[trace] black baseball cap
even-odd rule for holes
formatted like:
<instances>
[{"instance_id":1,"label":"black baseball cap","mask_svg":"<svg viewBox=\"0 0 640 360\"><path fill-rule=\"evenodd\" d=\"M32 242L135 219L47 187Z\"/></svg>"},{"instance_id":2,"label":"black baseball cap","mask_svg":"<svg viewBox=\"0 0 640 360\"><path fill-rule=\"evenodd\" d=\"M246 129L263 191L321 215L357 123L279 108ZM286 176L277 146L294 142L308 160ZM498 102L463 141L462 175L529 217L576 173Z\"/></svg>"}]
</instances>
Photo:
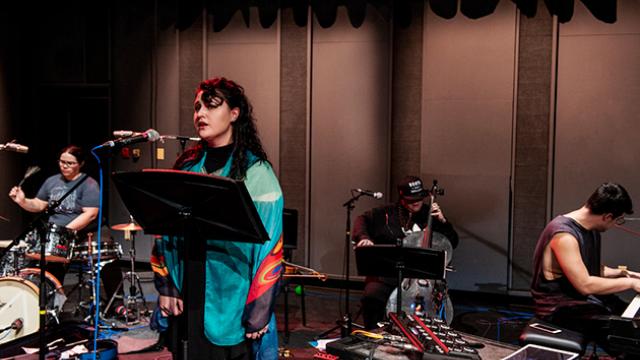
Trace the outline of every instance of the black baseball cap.
<instances>
[{"instance_id":1,"label":"black baseball cap","mask_svg":"<svg viewBox=\"0 0 640 360\"><path fill-rule=\"evenodd\" d=\"M411 200L416 201L424 199L429 193L429 191L423 188L423 184L422 180L418 177L414 176L406 176L397 186L400 197L401 197L407 200Z\"/></svg>"}]
</instances>

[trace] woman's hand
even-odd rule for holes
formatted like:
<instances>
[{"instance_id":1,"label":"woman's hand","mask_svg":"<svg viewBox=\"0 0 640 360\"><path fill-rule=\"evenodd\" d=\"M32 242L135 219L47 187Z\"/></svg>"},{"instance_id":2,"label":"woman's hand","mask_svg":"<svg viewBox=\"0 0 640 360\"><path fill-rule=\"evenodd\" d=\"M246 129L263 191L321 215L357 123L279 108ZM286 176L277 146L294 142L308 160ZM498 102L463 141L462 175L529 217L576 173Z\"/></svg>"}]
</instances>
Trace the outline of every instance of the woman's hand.
<instances>
[{"instance_id":1,"label":"woman's hand","mask_svg":"<svg viewBox=\"0 0 640 360\"><path fill-rule=\"evenodd\" d=\"M25 199L25 195L23 191L20 187L15 186L11 189L9 193L9 197L15 202L20 205Z\"/></svg>"},{"instance_id":2,"label":"woman's hand","mask_svg":"<svg viewBox=\"0 0 640 360\"><path fill-rule=\"evenodd\" d=\"M180 315L183 311L183 303L182 299L175 297L160 295L158 299L158 304L163 316L176 316Z\"/></svg>"}]
</instances>

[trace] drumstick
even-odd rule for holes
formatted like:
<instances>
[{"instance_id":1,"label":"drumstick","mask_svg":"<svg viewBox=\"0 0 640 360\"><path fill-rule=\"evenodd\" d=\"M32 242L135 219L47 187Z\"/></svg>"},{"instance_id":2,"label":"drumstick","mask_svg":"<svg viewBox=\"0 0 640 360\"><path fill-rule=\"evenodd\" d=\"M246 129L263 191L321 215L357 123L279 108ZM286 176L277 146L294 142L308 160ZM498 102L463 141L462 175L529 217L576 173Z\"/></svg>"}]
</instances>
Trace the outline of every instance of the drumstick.
<instances>
[{"instance_id":1,"label":"drumstick","mask_svg":"<svg viewBox=\"0 0 640 360\"><path fill-rule=\"evenodd\" d=\"M21 187L25 180L34 174L41 170L40 167L36 166L32 166L28 168L22 180L19 182L18 187Z\"/></svg>"},{"instance_id":2,"label":"drumstick","mask_svg":"<svg viewBox=\"0 0 640 360\"><path fill-rule=\"evenodd\" d=\"M2 216L0 216L0 220L8 222L10 222L10 221L9 219Z\"/></svg>"}]
</instances>

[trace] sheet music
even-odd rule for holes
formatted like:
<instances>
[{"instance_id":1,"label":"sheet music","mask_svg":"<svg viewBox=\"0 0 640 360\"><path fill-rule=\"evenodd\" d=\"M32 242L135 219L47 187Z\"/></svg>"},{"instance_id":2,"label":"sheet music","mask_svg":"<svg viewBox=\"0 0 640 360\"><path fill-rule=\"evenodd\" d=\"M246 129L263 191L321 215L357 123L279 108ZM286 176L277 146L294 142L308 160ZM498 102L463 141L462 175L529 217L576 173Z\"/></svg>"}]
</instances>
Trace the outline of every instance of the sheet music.
<instances>
[{"instance_id":1,"label":"sheet music","mask_svg":"<svg viewBox=\"0 0 640 360\"><path fill-rule=\"evenodd\" d=\"M638 313L640 309L640 294L637 294L634 298L621 316L621 317L626 318L631 318L640 317Z\"/></svg>"}]
</instances>

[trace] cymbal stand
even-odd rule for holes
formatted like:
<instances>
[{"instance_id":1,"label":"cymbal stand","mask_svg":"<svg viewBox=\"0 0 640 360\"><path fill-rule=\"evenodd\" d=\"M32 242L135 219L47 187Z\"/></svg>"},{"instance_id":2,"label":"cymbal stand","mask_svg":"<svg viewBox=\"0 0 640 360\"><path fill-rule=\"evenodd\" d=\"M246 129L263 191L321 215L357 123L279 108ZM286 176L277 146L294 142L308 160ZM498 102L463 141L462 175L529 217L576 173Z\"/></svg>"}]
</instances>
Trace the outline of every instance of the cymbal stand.
<instances>
[{"instance_id":1,"label":"cymbal stand","mask_svg":"<svg viewBox=\"0 0 640 360\"><path fill-rule=\"evenodd\" d=\"M104 313L107 313L120 290L124 290L124 284L125 280L129 282L129 293L124 295L123 301L125 318L128 324L132 324L137 321L129 322L130 318L138 319L149 314L149 310L144 295L140 281L139 275L135 271L135 237L136 231L128 230L124 230L124 236L125 240L131 240L131 246L129 250L131 267L131 270L125 273L116 290L105 308ZM130 311L135 311L135 317L130 317ZM144 309L142 313L139 304L141 302Z\"/></svg>"}]
</instances>

